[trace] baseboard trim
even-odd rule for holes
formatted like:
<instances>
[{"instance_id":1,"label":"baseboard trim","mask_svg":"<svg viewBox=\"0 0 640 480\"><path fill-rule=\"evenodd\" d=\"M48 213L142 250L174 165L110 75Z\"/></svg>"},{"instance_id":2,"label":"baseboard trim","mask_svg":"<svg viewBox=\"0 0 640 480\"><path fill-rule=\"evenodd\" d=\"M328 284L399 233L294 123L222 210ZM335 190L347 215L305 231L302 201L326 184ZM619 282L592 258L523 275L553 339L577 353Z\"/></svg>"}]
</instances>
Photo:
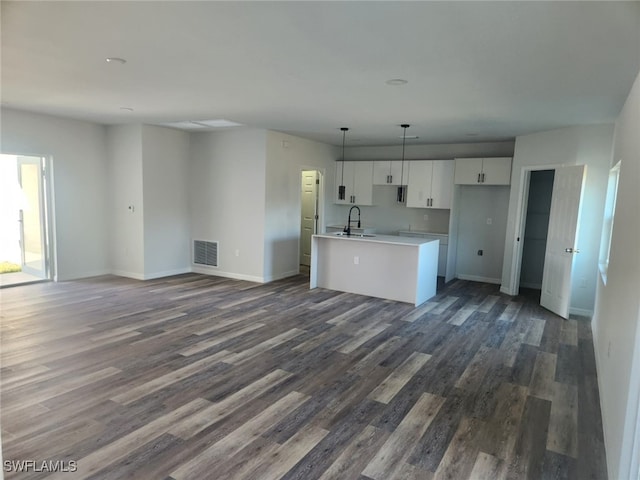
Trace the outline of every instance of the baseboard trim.
<instances>
[{"instance_id":1,"label":"baseboard trim","mask_svg":"<svg viewBox=\"0 0 640 480\"><path fill-rule=\"evenodd\" d=\"M572 315L587 317L591 318L593 315L593 310L583 309L570 307L569 310L569 314Z\"/></svg>"},{"instance_id":2,"label":"baseboard trim","mask_svg":"<svg viewBox=\"0 0 640 480\"><path fill-rule=\"evenodd\" d=\"M527 283L522 283L521 281L520 286L520 287L533 289L540 290L541 290L542 286L541 284Z\"/></svg>"},{"instance_id":3,"label":"baseboard trim","mask_svg":"<svg viewBox=\"0 0 640 480\"><path fill-rule=\"evenodd\" d=\"M206 275L219 276L221 277L247 281L257 283L266 283L263 277L241 274L238 273L221 271L214 268L210 268L199 266L192 266L192 272Z\"/></svg>"},{"instance_id":4,"label":"baseboard trim","mask_svg":"<svg viewBox=\"0 0 640 480\"><path fill-rule=\"evenodd\" d=\"M455 275L458 279L472 281L487 283L494 284L501 284L501 279L497 278L485 277L472 275L460 274Z\"/></svg>"},{"instance_id":5,"label":"baseboard trim","mask_svg":"<svg viewBox=\"0 0 640 480\"><path fill-rule=\"evenodd\" d=\"M298 270L294 270L278 274L265 277L264 278L264 283L268 283L274 281L279 280L293 276L297 275L300 273L299 268Z\"/></svg>"},{"instance_id":6,"label":"baseboard trim","mask_svg":"<svg viewBox=\"0 0 640 480\"><path fill-rule=\"evenodd\" d=\"M148 280L172 276L179 275L192 272L192 269L189 267L185 267L183 268L177 269L159 272L147 274L144 275L144 280Z\"/></svg>"},{"instance_id":7,"label":"baseboard trim","mask_svg":"<svg viewBox=\"0 0 640 480\"><path fill-rule=\"evenodd\" d=\"M503 286L500 287L500 292L507 295L511 296L515 296L515 294L511 292L511 289L507 287Z\"/></svg>"},{"instance_id":8,"label":"baseboard trim","mask_svg":"<svg viewBox=\"0 0 640 480\"><path fill-rule=\"evenodd\" d=\"M99 270L68 275L61 275L58 273L54 275L53 280L56 282L70 281L73 280L82 279L101 276L112 274L112 270L106 269L104 270Z\"/></svg>"},{"instance_id":9,"label":"baseboard trim","mask_svg":"<svg viewBox=\"0 0 640 480\"><path fill-rule=\"evenodd\" d=\"M145 280L144 275L144 274L139 273L120 270L112 270L111 273L112 275L140 280Z\"/></svg>"}]
</instances>

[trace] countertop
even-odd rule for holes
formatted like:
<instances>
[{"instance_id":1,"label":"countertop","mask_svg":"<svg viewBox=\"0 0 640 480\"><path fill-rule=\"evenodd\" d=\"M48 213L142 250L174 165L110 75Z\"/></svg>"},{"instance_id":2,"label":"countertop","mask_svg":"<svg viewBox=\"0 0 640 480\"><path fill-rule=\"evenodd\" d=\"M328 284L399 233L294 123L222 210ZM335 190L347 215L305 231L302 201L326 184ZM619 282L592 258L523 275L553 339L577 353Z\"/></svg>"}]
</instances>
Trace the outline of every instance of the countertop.
<instances>
[{"instance_id":1,"label":"countertop","mask_svg":"<svg viewBox=\"0 0 640 480\"><path fill-rule=\"evenodd\" d=\"M349 236L332 234L328 234L320 234L314 235L314 237L331 239L345 241L356 241L372 243L380 243L411 246L414 246L439 240L419 237L406 237L390 235L359 236L358 234Z\"/></svg>"},{"instance_id":2,"label":"countertop","mask_svg":"<svg viewBox=\"0 0 640 480\"><path fill-rule=\"evenodd\" d=\"M407 234L417 234L424 235L441 236L448 237L448 233L441 233L425 231L417 230L400 230L399 233L400 235Z\"/></svg>"}]
</instances>

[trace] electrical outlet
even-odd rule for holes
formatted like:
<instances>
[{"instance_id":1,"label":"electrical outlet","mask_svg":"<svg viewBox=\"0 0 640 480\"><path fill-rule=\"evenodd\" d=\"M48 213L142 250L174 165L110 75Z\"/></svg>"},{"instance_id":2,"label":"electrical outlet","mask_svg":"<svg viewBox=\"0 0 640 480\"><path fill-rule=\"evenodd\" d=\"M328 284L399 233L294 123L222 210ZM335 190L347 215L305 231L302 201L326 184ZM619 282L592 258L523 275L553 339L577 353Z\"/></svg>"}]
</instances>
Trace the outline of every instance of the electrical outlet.
<instances>
[{"instance_id":1,"label":"electrical outlet","mask_svg":"<svg viewBox=\"0 0 640 480\"><path fill-rule=\"evenodd\" d=\"M488 225L492 225L492 218L487 218L486 220L486 224Z\"/></svg>"},{"instance_id":2,"label":"electrical outlet","mask_svg":"<svg viewBox=\"0 0 640 480\"><path fill-rule=\"evenodd\" d=\"M359 256L354 256L354 257L353 261L355 265L359 265Z\"/></svg>"},{"instance_id":3,"label":"electrical outlet","mask_svg":"<svg viewBox=\"0 0 640 480\"><path fill-rule=\"evenodd\" d=\"M428 214L424 214L424 220L427 221L429 220L429 216Z\"/></svg>"},{"instance_id":4,"label":"electrical outlet","mask_svg":"<svg viewBox=\"0 0 640 480\"><path fill-rule=\"evenodd\" d=\"M477 255L479 256L483 256L483 251L484 250L480 249L477 251Z\"/></svg>"},{"instance_id":5,"label":"electrical outlet","mask_svg":"<svg viewBox=\"0 0 640 480\"><path fill-rule=\"evenodd\" d=\"M237 249L235 251L235 256L238 257L240 256L240 251L241 250Z\"/></svg>"}]
</instances>

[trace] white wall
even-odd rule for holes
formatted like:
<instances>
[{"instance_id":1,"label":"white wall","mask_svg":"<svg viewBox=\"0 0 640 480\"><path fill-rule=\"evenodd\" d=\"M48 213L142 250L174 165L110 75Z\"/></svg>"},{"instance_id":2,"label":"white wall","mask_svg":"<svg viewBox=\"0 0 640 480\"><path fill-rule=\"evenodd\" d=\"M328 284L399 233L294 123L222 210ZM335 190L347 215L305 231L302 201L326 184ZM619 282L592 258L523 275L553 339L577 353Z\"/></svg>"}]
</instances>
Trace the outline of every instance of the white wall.
<instances>
[{"instance_id":1,"label":"white wall","mask_svg":"<svg viewBox=\"0 0 640 480\"><path fill-rule=\"evenodd\" d=\"M190 226L187 182L188 176L189 133L178 130L146 125L142 127L142 185L144 208L144 278L156 278L191 271L190 242Z\"/></svg>"},{"instance_id":2,"label":"white wall","mask_svg":"<svg viewBox=\"0 0 640 480\"><path fill-rule=\"evenodd\" d=\"M321 212L324 217L334 215L333 195L331 193L335 187L334 170L337 148L332 146L276 132L268 131L266 139L266 191L264 237L264 281L269 281L298 273L299 269L299 251L301 196L301 170L318 170L323 174L325 196L321 199Z\"/></svg>"},{"instance_id":3,"label":"white wall","mask_svg":"<svg viewBox=\"0 0 640 480\"><path fill-rule=\"evenodd\" d=\"M603 212L613 136L613 125L597 125L593 126L577 126L517 137L514 154L502 277L502 292L516 294L514 290L516 269L512 267L516 237L521 237L520 225L517 221L520 202L524 185L524 167L546 167L551 168L562 165L587 165L586 180L583 193L582 214L578 231L578 245L581 253L576 257L575 268L575 279L572 290L570 308L573 313L588 315L593 313Z\"/></svg>"},{"instance_id":4,"label":"white wall","mask_svg":"<svg viewBox=\"0 0 640 480\"><path fill-rule=\"evenodd\" d=\"M598 371L609 478L614 479L638 478L638 471L630 471L631 459L634 451L633 440L640 403L640 191L640 79L639 75L616 122L612 160L608 168L621 160L618 192L606 286L598 275L598 281L595 313L592 323ZM636 463L638 459L640 445L635 445Z\"/></svg>"},{"instance_id":5,"label":"white wall","mask_svg":"<svg viewBox=\"0 0 640 480\"><path fill-rule=\"evenodd\" d=\"M142 125L121 125L107 127L108 176L109 228L109 254L111 270L113 274L144 280L144 204L142 184L143 180L142 149Z\"/></svg>"},{"instance_id":6,"label":"white wall","mask_svg":"<svg viewBox=\"0 0 640 480\"><path fill-rule=\"evenodd\" d=\"M2 108L1 149L3 153L49 156L52 160L53 178L53 199L55 214L53 229L55 250L54 255L57 280L66 280L109 273L108 261L106 132L105 127L97 124Z\"/></svg>"},{"instance_id":7,"label":"white wall","mask_svg":"<svg viewBox=\"0 0 640 480\"><path fill-rule=\"evenodd\" d=\"M191 240L219 241L219 268L195 266L193 271L259 282L264 281L265 196L266 160L266 131L253 129L234 129L212 133L192 133L190 137L189 172L188 180Z\"/></svg>"},{"instance_id":8,"label":"white wall","mask_svg":"<svg viewBox=\"0 0 640 480\"><path fill-rule=\"evenodd\" d=\"M457 187L457 209L458 213L457 234L456 277L463 279L493 283L500 283L501 277L509 194L509 186L487 186L464 185ZM483 250L482 257L477 254L478 250Z\"/></svg>"}]
</instances>

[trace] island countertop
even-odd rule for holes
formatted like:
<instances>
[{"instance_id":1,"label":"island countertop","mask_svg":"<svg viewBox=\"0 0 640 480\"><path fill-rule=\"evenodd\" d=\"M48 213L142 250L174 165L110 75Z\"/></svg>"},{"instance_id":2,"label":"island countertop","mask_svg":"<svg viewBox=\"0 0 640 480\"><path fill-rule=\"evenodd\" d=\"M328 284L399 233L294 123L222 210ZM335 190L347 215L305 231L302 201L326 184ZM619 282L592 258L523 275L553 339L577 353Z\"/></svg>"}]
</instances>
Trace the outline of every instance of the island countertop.
<instances>
[{"instance_id":1,"label":"island countertop","mask_svg":"<svg viewBox=\"0 0 640 480\"><path fill-rule=\"evenodd\" d=\"M403 237L391 235L342 235L334 233L313 235L310 274L310 288L324 288L411 303L417 306L423 303L436 294L439 239L415 237Z\"/></svg>"},{"instance_id":2,"label":"island countertop","mask_svg":"<svg viewBox=\"0 0 640 480\"><path fill-rule=\"evenodd\" d=\"M373 243L381 243L412 246L432 242L437 242L439 239L434 239L418 237L406 237L391 235L369 235L353 234L349 236L340 232L339 233L315 234L314 237L336 239L336 240L357 241Z\"/></svg>"}]
</instances>

